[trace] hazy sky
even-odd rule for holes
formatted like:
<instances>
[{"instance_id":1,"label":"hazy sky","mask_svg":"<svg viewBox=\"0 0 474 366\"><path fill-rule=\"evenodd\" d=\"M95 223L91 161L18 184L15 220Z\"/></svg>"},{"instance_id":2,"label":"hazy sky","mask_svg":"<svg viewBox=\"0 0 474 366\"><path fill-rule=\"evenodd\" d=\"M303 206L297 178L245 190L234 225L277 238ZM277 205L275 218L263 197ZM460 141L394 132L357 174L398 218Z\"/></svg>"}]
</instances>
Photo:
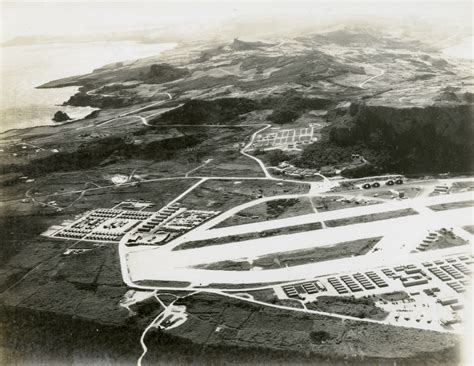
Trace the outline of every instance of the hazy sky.
<instances>
[{"instance_id":1,"label":"hazy sky","mask_svg":"<svg viewBox=\"0 0 474 366\"><path fill-rule=\"evenodd\" d=\"M211 25L229 21L252 21L270 17L285 20L327 21L339 17L353 17L357 19L381 19L386 18L439 24L440 29L455 25L472 26L472 2L440 1L435 2L431 1L376 0L370 1L295 1L291 2L261 1L223 1L209 2L193 1L153 2L75 1L20 1L6 2L1 0L1 40L4 41L20 35L79 35L89 33L104 33L143 29L173 25L182 28L197 26L201 24Z\"/></svg>"}]
</instances>

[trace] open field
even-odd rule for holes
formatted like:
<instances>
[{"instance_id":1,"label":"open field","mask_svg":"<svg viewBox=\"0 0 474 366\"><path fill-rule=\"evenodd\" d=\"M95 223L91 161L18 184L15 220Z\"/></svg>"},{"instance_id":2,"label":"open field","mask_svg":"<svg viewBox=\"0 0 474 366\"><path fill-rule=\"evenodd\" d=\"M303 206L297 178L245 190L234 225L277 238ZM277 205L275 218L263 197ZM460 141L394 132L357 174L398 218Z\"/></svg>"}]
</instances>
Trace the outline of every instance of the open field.
<instances>
[{"instance_id":1,"label":"open field","mask_svg":"<svg viewBox=\"0 0 474 366\"><path fill-rule=\"evenodd\" d=\"M209 246L225 244L226 243L243 241L247 240L288 234L313 230L318 230L322 228L321 222L316 222L307 224L292 226L285 227L277 229L266 230L258 232L244 234L238 235L226 236L212 239L191 241L186 242L174 248L173 250L179 250L200 248Z\"/></svg>"},{"instance_id":2,"label":"open field","mask_svg":"<svg viewBox=\"0 0 474 366\"><path fill-rule=\"evenodd\" d=\"M258 198L286 194L307 193L309 189L308 185L289 182L278 182L270 180L254 180L250 179L240 180L220 180L210 179L199 186L180 201L181 204L191 209L204 209L224 211L233 207Z\"/></svg>"},{"instance_id":3,"label":"open field","mask_svg":"<svg viewBox=\"0 0 474 366\"><path fill-rule=\"evenodd\" d=\"M370 222L384 220L394 218L407 216L419 214L414 210L409 208L400 210L384 212L373 214L355 216L347 218L337 219L325 221L325 224L329 227L334 227Z\"/></svg>"},{"instance_id":4,"label":"open field","mask_svg":"<svg viewBox=\"0 0 474 366\"><path fill-rule=\"evenodd\" d=\"M53 173L41 178L25 187L20 186L16 188L24 189L22 196L8 194L2 205L1 215L7 212L24 213L35 213L35 215L48 214L55 211L60 211L75 214L99 207L105 207L109 208L128 199L148 201L157 209L171 201L177 194L182 192L197 182L198 178L175 178L152 181L142 181L136 180L126 181L130 174L111 174L106 182L103 177L95 175L91 172L87 171L79 173L69 174ZM113 177L123 179L124 184L115 184L109 179Z\"/></svg>"},{"instance_id":5,"label":"open field","mask_svg":"<svg viewBox=\"0 0 474 366\"><path fill-rule=\"evenodd\" d=\"M361 255L365 254L371 250L381 238L370 238L359 240L346 242L328 246L307 250L291 251L284 253L277 253L252 260L251 262L245 261L238 262L232 261L218 262L198 267L210 270L252 270L253 268L266 269L275 269L301 265L309 263L326 261L336 259Z\"/></svg>"},{"instance_id":6,"label":"open field","mask_svg":"<svg viewBox=\"0 0 474 366\"><path fill-rule=\"evenodd\" d=\"M191 173L190 176L211 176L224 177L228 176L249 177L264 177L262 170L256 162L244 156L236 148L235 151L227 151L219 152L214 156L212 161Z\"/></svg>"},{"instance_id":7,"label":"open field","mask_svg":"<svg viewBox=\"0 0 474 366\"><path fill-rule=\"evenodd\" d=\"M215 227L222 227L245 224L250 223L302 215L312 213L313 210L307 197L299 197L301 198L282 199L278 199L262 203L243 210L216 225Z\"/></svg>"},{"instance_id":8,"label":"open field","mask_svg":"<svg viewBox=\"0 0 474 366\"><path fill-rule=\"evenodd\" d=\"M98 245L81 252L65 254L64 248L50 247L41 242L33 244L40 247L39 253L49 251L49 255L36 256L27 271L22 274L22 281L9 281L9 287L0 294L0 305L40 311L57 313L74 316L89 320L112 324L123 324L127 317L127 311L119 306L118 302L127 290L122 280L117 250L116 246L108 246ZM6 276L6 281L14 274L15 268L25 268L16 266L25 266L25 257L31 256L31 247L27 247L10 261L1 277ZM80 249L81 245L76 245L74 249Z\"/></svg>"}]
</instances>

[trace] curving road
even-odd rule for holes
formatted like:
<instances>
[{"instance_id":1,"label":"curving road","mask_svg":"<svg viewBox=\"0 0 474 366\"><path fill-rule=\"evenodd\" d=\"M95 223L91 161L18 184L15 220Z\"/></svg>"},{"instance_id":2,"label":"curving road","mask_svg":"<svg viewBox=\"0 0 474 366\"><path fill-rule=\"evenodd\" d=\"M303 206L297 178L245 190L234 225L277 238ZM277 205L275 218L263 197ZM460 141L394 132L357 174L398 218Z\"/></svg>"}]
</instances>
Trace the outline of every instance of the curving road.
<instances>
[{"instance_id":1,"label":"curving road","mask_svg":"<svg viewBox=\"0 0 474 366\"><path fill-rule=\"evenodd\" d=\"M245 156L250 158L257 162L263 171L267 179L271 179L274 180L275 178L270 175L263 162L258 158L254 156L247 153L246 150L248 150L253 143L255 139L256 136L261 132L267 129L272 125L268 124L267 124L262 128L253 133L250 142L239 152Z\"/></svg>"},{"instance_id":2,"label":"curving road","mask_svg":"<svg viewBox=\"0 0 474 366\"><path fill-rule=\"evenodd\" d=\"M370 66L373 68L378 70L379 72L379 74L371 77L366 80L358 85L360 87L358 88L364 89L364 85L369 82L385 74L385 70L379 69L373 66Z\"/></svg>"}]
</instances>

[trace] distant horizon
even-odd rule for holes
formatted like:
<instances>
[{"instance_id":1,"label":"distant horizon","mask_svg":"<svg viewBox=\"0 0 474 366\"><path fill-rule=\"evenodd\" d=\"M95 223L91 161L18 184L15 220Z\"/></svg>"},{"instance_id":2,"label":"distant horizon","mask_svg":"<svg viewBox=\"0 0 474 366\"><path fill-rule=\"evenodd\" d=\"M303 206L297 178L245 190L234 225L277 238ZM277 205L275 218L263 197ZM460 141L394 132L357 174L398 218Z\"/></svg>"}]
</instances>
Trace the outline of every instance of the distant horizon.
<instances>
[{"instance_id":1,"label":"distant horizon","mask_svg":"<svg viewBox=\"0 0 474 366\"><path fill-rule=\"evenodd\" d=\"M466 33L472 32L472 3L467 1L456 2L442 1L426 1L410 2L369 0L361 2L348 1L276 2L261 1L257 2L195 2L137 2L93 2L89 1L75 2L1 2L2 24L0 38L2 44L19 37L60 37L64 39L84 38L98 35L107 36L115 36L139 32L152 33L164 29L169 33L175 33L177 37L209 37L220 31L237 33L240 26L245 33L254 30L257 35L259 31L258 24L274 22L273 32L283 32L287 29L292 30L305 27L316 27L320 24L351 20L370 23L399 23L403 25L437 25L443 23L438 31L442 30L447 33L457 34L462 31Z\"/></svg>"}]
</instances>

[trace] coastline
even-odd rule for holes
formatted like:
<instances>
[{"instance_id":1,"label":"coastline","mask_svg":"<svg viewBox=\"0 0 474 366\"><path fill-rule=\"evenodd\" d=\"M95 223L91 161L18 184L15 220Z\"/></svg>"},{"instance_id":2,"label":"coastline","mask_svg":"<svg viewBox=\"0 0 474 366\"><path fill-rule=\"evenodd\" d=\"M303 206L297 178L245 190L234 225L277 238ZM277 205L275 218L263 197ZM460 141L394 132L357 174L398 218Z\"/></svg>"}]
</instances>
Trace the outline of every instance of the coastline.
<instances>
[{"instance_id":1,"label":"coastline","mask_svg":"<svg viewBox=\"0 0 474 366\"><path fill-rule=\"evenodd\" d=\"M79 92L82 83L78 79L98 71L102 71L119 63L132 64L144 58L157 57L163 52L176 47L177 43L163 43L143 45L130 42L117 42L105 44L81 44L61 45L48 45L44 50L42 45L22 47L8 47L9 53L5 52L6 62L3 69L4 89L1 102L2 126L6 130L0 129L0 136L4 137L8 133L14 130L28 130L39 127L56 127L68 123L72 123L86 119L89 115L99 108L91 105L77 106L68 105L67 100ZM51 120L55 112L64 108L68 106L67 114L73 119L62 123L56 123ZM107 47L118 52L104 52L98 55L94 51ZM64 76L65 71L73 76ZM71 55L66 55L71 48ZM46 63L48 68L44 69Z\"/></svg>"}]
</instances>

